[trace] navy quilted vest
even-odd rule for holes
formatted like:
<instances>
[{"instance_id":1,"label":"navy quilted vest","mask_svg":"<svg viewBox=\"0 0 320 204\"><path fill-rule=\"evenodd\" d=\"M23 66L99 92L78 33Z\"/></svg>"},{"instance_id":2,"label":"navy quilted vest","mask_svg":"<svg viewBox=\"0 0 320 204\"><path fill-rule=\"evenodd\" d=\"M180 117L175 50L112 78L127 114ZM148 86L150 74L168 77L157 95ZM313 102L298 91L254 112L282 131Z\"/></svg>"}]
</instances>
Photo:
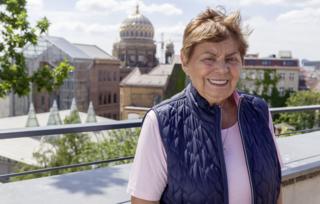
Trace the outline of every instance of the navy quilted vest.
<instances>
[{"instance_id":1,"label":"navy quilted vest","mask_svg":"<svg viewBox=\"0 0 320 204\"><path fill-rule=\"evenodd\" d=\"M161 103L153 108L158 118L160 132L167 156L167 168L168 173L167 178L167 185L162 195L160 202L166 204L228 204L228 190L226 170L224 159L221 137L221 118L220 108L216 105L210 106L206 100L200 96L191 84L185 90L168 100ZM238 119L245 153L252 192L252 203L257 204L275 204L279 193L281 178L281 172L275 145L268 124L268 109L266 103L259 98L247 95L242 95L240 101Z\"/></svg>"}]
</instances>

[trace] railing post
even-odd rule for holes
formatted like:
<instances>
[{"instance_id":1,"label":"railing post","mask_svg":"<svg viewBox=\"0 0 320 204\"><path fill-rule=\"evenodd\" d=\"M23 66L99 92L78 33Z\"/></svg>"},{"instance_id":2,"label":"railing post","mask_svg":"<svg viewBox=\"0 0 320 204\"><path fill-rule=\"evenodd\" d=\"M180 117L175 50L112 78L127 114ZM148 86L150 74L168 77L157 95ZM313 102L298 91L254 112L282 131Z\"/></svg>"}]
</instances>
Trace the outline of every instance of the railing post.
<instances>
[{"instance_id":1,"label":"railing post","mask_svg":"<svg viewBox=\"0 0 320 204\"><path fill-rule=\"evenodd\" d=\"M318 128L320 126L319 122L320 124L320 113L318 108L316 111L315 109L315 117L314 124L314 128Z\"/></svg>"}]
</instances>

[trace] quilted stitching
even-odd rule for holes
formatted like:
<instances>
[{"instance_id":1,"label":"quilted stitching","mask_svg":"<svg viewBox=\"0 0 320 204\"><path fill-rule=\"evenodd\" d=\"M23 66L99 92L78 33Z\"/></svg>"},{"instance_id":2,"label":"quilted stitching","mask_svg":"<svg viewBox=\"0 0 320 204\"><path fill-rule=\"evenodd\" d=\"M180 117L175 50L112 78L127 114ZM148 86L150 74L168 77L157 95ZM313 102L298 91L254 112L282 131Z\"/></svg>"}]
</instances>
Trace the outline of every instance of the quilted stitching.
<instances>
[{"instance_id":1,"label":"quilted stitching","mask_svg":"<svg viewBox=\"0 0 320 204\"><path fill-rule=\"evenodd\" d=\"M168 182L161 199L161 203L220 204L228 202L227 193L226 175L223 157L220 152L221 148L220 127L220 111L218 107L211 107L198 95L189 96L192 91L192 86L188 86L185 91L169 100L162 103L153 108L158 118L159 126L163 143L167 154ZM268 125L268 110L266 105L262 100L249 96L244 96L246 100L243 100L242 107L242 111L239 118L244 137L244 141L246 149L250 172L252 177L255 204L271 204L276 203L276 199L280 188L281 172L275 146ZM194 96L197 101L192 101Z\"/></svg>"}]
</instances>

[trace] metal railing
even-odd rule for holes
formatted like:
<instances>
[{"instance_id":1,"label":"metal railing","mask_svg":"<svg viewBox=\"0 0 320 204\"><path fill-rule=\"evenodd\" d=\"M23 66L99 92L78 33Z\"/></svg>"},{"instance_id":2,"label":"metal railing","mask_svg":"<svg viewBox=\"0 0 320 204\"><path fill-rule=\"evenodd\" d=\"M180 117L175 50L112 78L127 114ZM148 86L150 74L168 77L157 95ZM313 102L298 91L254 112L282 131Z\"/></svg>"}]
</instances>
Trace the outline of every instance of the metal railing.
<instances>
[{"instance_id":1,"label":"metal railing","mask_svg":"<svg viewBox=\"0 0 320 204\"><path fill-rule=\"evenodd\" d=\"M41 127L27 128L4 130L0 130L0 139L8 139L28 137L39 136L46 136L51 135L71 133L88 132L93 132L105 130L109 130L129 128L141 127L142 123L142 119L137 119L133 120L125 120L119 121L105 122L82 124L73 124L54 126ZM133 156L127 156L129 157L117 158L109 160L102 160L98 161L67 165L55 167L41 169L29 171L18 173L13 173L0 175L0 180L4 180L13 177L25 175L30 174L35 174L58 170L94 165L113 162L133 159ZM311 106L285 107L283 108L270 108L270 113L274 114L286 112L294 112L316 110L320 110L320 105L313 105ZM312 129L297 131L288 134L297 133L302 133L315 131L319 131L320 127Z\"/></svg>"}]
</instances>

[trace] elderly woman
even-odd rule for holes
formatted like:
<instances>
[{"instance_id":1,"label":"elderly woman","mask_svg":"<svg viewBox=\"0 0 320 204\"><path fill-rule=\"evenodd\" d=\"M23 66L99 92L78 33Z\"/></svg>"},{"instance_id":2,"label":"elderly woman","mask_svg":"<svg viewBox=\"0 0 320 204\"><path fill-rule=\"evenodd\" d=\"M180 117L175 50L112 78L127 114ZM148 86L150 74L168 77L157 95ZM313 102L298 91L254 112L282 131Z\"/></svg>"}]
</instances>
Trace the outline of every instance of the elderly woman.
<instances>
[{"instance_id":1,"label":"elderly woman","mask_svg":"<svg viewBox=\"0 0 320 204\"><path fill-rule=\"evenodd\" d=\"M267 104L261 99L253 96L237 93L236 88L247 47L247 43L240 25L240 16L238 12L228 15L216 10L207 9L190 22L185 29L183 39L183 46L181 50L181 58L183 69L191 81L184 91L154 107L147 114L144 120L128 186L128 190L132 197L132 204L154 203L177 204L183 203L200 204L271 204L280 203L281 168L273 133L272 122Z\"/></svg>"}]
</instances>

